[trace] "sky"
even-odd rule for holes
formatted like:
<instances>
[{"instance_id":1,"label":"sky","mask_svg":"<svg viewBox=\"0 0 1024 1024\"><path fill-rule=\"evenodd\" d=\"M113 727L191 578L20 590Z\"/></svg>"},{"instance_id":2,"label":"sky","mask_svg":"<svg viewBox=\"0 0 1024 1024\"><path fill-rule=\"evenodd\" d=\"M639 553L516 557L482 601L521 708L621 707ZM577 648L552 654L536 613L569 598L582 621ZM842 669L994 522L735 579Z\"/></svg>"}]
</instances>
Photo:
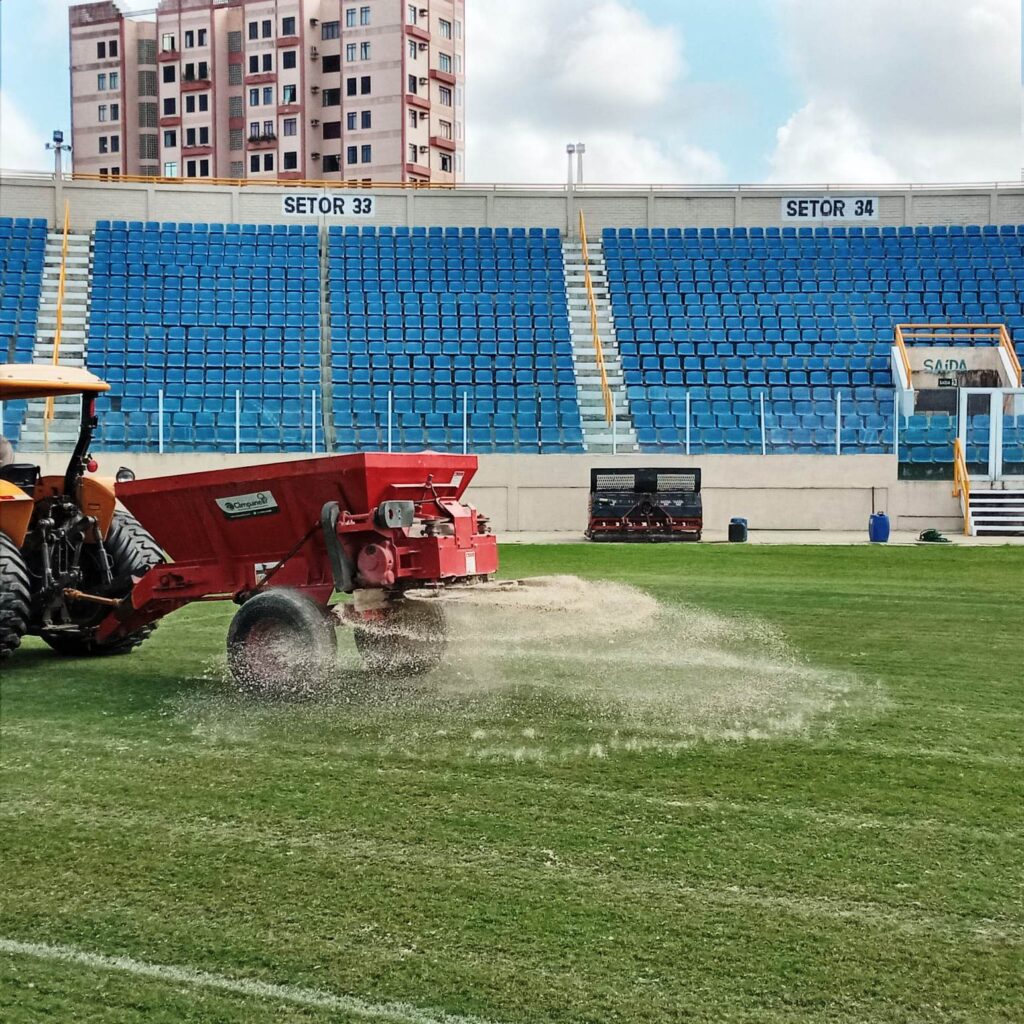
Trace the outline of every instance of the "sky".
<instances>
[{"instance_id":1,"label":"sky","mask_svg":"<svg viewBox=\"0 0 1024 1024\"><path fill-rule=\"evenodd\" d=\"M1023 163L1022 138L1021 0L467 0L466 181L550 184L566 180L566 142L586 142L585 179L591 183L621 184L965 182L1020 179ZM55 127L70 128L67 63L67 0L0 0L0 168L49 170L53 158L43 147ZM124 6L152 7L155 0L125 0Z\"/></svg>"}]
</instances>

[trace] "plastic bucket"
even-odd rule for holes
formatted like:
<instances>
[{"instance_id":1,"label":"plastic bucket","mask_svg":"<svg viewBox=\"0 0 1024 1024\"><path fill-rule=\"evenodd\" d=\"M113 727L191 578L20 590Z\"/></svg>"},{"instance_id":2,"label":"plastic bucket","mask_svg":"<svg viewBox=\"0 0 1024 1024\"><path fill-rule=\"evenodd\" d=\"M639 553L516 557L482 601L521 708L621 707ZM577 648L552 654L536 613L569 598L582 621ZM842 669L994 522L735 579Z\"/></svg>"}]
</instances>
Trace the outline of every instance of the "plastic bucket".
<instances>
[{"instance_id":1,"label":"plastic bucket","mask_svg":"<svg viewBox=\"0 0 1024 1024\"><path fill-rule=\"evenodd\" d=\"M869 523L869 540L873 543L886 543L890 535L890 521L887 515L882 512L878 512L870 516Z\"/></svg>"}]
</instances>

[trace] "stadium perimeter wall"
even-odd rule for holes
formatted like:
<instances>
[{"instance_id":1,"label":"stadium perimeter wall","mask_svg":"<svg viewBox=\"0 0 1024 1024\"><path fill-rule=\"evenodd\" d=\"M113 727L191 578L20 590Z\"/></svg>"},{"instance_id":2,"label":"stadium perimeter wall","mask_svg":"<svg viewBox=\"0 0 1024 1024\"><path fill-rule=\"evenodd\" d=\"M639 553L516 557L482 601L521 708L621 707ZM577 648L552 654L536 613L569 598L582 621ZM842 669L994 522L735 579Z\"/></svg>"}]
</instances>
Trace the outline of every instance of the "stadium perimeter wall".
<instances>
[{"instance_id":1,"label":"stadium perimeter wall","mask_svg":"<svg viewBox=\"0 0 1024 1024\"><path fill-rule=\"evenodd\" d=\"M899 481L896 458L890 455L814 456L693 456L481 455L479 472L468 492L469 500L491 519L495 532L582 532L586 524L591 467L608 466L698 466L702 471L706 529L724 531L731 517L747 517L752 529L823 531L865 530L872 511L887 511L896 530L912 531L933 527L956 532L963 526L957 499L952 498L950 481ZM101 452L98 456L101 474L111 475L122 465L129 467L141 478L250 465L310 457L279 455L151 454ZM44 472L63 472L67 455L43 457ZM22 451L22 460L36 458Z\"/></svg>"},{"instance_id":2,"label":"stadium perimeter wall","mask_svg":"<svg viewBox=\"0 0 1024 1024\"><path fill-rule=\"evenodd\" d=\"M849 186L622 187L586 186L569 192L565 187L463 186L456 189L357 189L375 195L376 215L370 223L415 226L451 225L481 227L552 226L573 234L582 208L591 234L606 227L695 227L780 226L783 222L781 199L802 196L871 196L879 199L878 225L1024 223L1024 183L988 183L979 185ZM100 219L242 223L352 223L355 219L286 216L281 201L288 189L253 185L243 187L135 182L54 181L52 176L4 174L0 179L0 216L44 217L52 224L62 223L64 200L70 203L72 227L90 231ZM810 220L798 222L810 226L821 222Z\"/></svg>"}]
</instances>

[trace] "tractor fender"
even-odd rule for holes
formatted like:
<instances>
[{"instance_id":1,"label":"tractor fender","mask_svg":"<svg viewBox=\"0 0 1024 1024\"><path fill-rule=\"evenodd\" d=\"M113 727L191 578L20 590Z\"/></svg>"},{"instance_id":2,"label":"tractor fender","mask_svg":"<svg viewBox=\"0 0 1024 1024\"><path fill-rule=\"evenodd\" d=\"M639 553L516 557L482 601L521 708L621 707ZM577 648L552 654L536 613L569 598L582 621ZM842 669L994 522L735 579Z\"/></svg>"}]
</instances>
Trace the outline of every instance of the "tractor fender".
<instances>
[{"instance_id":1,"label":"tractor fender","mask_svg":"<svg viewBox=\"0 0 1024 1024\"><path fill-rule=\"evenodd\" d=\"M10 482L0 479L0 531L8 537L19 550L23 546L35 505L33 498Z\"/></svg>"},{"instance_id":2,"label":"tractor fender","mask_svg":"<svg viewBox=\"0 0 1024 1024\"><path fill-rule=\"evenodd\" d=\"M96 519L100 537L106 537L113 519L116 503L113 478L90 476L82 476L80 490L75 500L83 515ZM64 494L64 475L42 477L37 484L35 494L35 501Z\"/></svg>"}]
</instances>

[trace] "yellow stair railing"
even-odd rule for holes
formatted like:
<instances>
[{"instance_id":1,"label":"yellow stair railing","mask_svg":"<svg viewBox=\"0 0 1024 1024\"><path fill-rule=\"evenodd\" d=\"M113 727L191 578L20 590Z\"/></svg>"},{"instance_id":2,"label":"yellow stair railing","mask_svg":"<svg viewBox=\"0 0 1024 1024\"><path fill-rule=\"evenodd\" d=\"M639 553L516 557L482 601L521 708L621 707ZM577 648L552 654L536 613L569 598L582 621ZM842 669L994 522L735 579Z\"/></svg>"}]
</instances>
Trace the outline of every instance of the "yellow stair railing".
<instances>
[{"instance_id":1,"label":"yellow stair railing","mask_svg":"<svg viewBox=\"0 0 1024 1024\"><path fill-rule=\"evenodd\" d=\"M579 212L579 229L586 290L590 309L591 327L596 363L599 371L606 421L609 425L613 423L615 416L614 402L608 380L599 328L596 301L589 264L589 254L584 213L582 208Z\"/></svg>"},{"instance_id":2,"label":"yellow stair railing","mask_svg":"<svg viewBox=\"0 0 1024 1024\"><path fill-rule=\"evenodd\" d=\"M971 535L970 488L970 482L964 450L959 438L955 438L954 443L954 477L953 496L960 498L964 521L963 535Z\"/></svg>"},{"instance_id":3,"label":"yellow stair railing","mask_svg":"<svg viewBox=\"0 0 1024 1024\"><path fill-rule=\"evenodd\" d=\"M1008 330L1005 324L998 325L999 331L999 339L1000 345L1005 352L1012 367L1016 374L1015 386L1019 388L1024 386L1024 375L1021 364L1014 347Z\"/></svg>"},{"instance_id":4,"label":"yellow stair railing","mask_svg":"<svg viewBox=\"0 0 1024 1024\"><path fill-rule=\"evenodd\" d=\"M912 371L904 335L904 331L909 325L897 325L895 329L895 340L896 344L904 370L907 388L912 388Z\"/></svg>"},{"instance_id":5,"label":"yellow stair railing","mask_svg":"<svg viewBox=\"0 0 1024 1024\"><path fill-rule=\"evenodd\" d=\"M1011 386L1024 387L1021 365L1008 330L1005 324L942 323L938 324L901 324L896 327L896 342L909 380L910 366L906 348L906 342L927 342L935 345L952 344L966 341L976 343L980 342L995 343L1003 349L1011 366Z\"/></svg>"},{"instance_id":6,"label":"yellow stair railing","mask_svg":"<svg viewBox=\"0 0 1024 1024\"><path fill-rule=\"evenodd\" d=\"M69 203L65 202L61 256L61 264L59 276L56 309L56 326L53 341L53 365L59 365L62 334L63 306L66 282L68 244L70 221ZM55 406L53 396L46 399L44 419L44 446L48 448L48 437L49 425L53 418Z\"/></svg>"}]
</instances>

